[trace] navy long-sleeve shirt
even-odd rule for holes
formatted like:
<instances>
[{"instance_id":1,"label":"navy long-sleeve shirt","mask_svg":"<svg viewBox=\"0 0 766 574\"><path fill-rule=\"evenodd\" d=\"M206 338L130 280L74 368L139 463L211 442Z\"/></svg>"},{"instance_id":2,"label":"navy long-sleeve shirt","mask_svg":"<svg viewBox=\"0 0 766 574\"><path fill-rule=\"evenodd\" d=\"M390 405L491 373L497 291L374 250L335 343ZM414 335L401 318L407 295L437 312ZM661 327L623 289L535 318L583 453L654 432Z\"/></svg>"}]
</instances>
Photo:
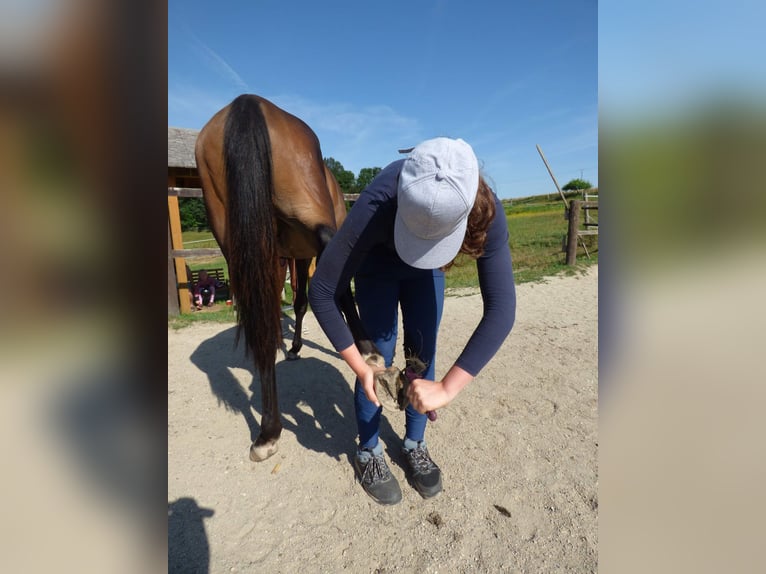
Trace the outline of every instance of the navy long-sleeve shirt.
<instances>
[{"instance_id":1,"label":"navy long-sleeve shirt","mask_svg":"<svg viewBox=\"0 0 766 574\"><path fill-rule=\"evenodd\" d=\"M394 246L394 223L397 207L397 187L398 177L404 160L398 160L383 169L360 195L343 224L324 251L310 285L309 298L312 309L320 325L337 352L349 347L354 341L339 309L338 300L356 271L368 256L389 258L401 263ZM478 276L483 302L483 316L455 364L475 377L495 354L509 333L514 323L516 302L507 223L501 201L494 195L496 206L495 216L489 227L484 253L477 261Z\"/></svg>"}]
</instances>

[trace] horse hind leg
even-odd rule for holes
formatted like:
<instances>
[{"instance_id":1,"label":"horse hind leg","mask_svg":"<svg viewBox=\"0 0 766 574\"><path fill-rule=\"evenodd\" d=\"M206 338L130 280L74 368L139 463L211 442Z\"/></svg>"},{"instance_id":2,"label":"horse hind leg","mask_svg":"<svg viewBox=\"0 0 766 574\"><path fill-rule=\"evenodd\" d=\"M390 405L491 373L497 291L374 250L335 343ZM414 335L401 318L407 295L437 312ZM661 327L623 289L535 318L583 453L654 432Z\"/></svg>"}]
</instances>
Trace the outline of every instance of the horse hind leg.
<instances>
[{"instance_id":1,"label":"horse hind leg","mask_svg":"<svg viewBox=\"0 0 766 574\"><path fill-rule=\"evenodd\" d=\"M358 311L350 286L347 289L341 297L339 303L356 346L360 353L366 359L373 357L382 357L382 353L378 349L372 340L367 334L359 316Z\"/></svg>"},{"instance_id":2,"label":"horse hind leg","mask_svg":"<svg viewBox=\"0 0 766 574\"><path fill-rule=\"evenodd\" d=\"M278 439L265 439L261 436L259 436L256 441L251 444L249 457L252 462L261 462L273 456L278 450Z\"/></svg>"},{"instance_id":3,"label":"horse hind leg","mask_svg":"<svg viewBox=\"0 0 766 574\"><path fill-rule=\"evenodd\" d=\"M249 457L252 462L261 462L273 456L278 450L278 439L266 439L261 435L251 444Z\"/></svg>"},{"instance_id":4,"label":"horse hind leg","mask_svg":"<svg viewBox=\"0 0 766 574\"><path fill-rule=\"evenodd\" d=\"M272 365L268 368L260 371L262 402L261 430L256 440L251 444L249 458L256 463L266 460L278 451L278 440L281 434L282 428L278 406L275 365Z\"/></svg>"},{"instance_id":5,"label":"horse hind leg","mask_svg":"<svg viewBox=\"0 0 766 574\"><path fill-rule=\"evenodd\" d=\"M287 360L295 360L299 358L299 353L303 345L302 338L302 323L308 307L307 286L308 288L308 273L311 260L295 260L295 273L296 281L293 296L293 306L295 313L295 324L293 342L291 348L287 354Z\"/></svg>"},{"instance_id":6,"label":"horse hind leg","mask_svg":"<svg viewBox=\"0 0 766 574\"><path fill-rule=\"evenodd\" d=\"M382 355L372 340L367 334L365 329L361 321L353 294L349 284L341 296L339 302L340 307L358 350L365 360L375 356L383 357ZM334 235L335 231L327 227L321 227L318 232L318 236L320 244L320 252L318 256L317 261L321 258L321 254Z\"/></svg>"},{"instance_id":7,"label":"horse hind leg","mask_svg":"<svg viewBox=\"0 0 766 574\"><path fill-rule=\"evenodd\" d=\"M286 279L289 265L291 260L285 258L279 257L277 261L276 270L276 274L277 282L281 289L281 293L284 297L285 294L284 290L284 286L286 283Z\"/></svg>"}]
</instances>

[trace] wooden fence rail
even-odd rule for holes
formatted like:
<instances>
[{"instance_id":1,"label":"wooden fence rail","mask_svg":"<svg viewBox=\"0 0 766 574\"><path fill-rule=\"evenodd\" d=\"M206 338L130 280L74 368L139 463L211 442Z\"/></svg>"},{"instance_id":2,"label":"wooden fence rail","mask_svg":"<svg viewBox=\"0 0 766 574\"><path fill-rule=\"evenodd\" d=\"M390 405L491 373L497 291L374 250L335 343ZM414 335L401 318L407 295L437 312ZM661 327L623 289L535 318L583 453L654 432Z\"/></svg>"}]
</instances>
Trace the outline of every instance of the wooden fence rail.
<instances>
[{"instance_id":1,"label":"wooden fence rail","mask_svg":"<svg viewBox=\"0 0 766 574\"><path fill-rule=\"evenodd\" d=\"M168 196L171 197L173 196L178 197L203 197L202 190L201 188L172 187L168 187Z\"/></svg>"}]
</instances>

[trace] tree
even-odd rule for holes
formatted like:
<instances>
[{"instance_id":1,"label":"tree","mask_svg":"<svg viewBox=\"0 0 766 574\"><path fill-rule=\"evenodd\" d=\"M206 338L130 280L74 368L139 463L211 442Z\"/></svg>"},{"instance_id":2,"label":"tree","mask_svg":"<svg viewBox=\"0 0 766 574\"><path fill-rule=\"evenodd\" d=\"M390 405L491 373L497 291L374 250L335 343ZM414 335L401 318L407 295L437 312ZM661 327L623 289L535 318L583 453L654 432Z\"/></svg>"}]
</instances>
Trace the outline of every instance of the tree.
<instances>
[{"instance_id":1,"label":"tree","mask_svg":"<svg viewBox=\"0 0 766 574\"><path fill-rule=\"evenodd\" d=\"M362 168L359 173L356 179L356 193L359 193L367 187L378 174L383 169L379 167L374 167L372 168Z\"/></svg>"},{"instance_id":2,"label":"tree","mask_svg":"<svg viewBox=\"0 0 766 574\"><path fill-rule=\"evenodd\" d=\"M179 211L182 231L201 231L208 228L208 223L204 203L202 198L179 198Z\"/></svg>"},{"instance_id":3,"label":"tree","mask_svg":"<svg viewBox=\"0 0 766 574\"><path fill-rule=\"evenodd\" d=\"M572 191L589 189L593 187L591 183L587 181L582 179L577 178L570 181L561 188L565 191Z\"/></svg>"},{"instance_id":4,"label":"tree","mask_svg":"<svg viewBox=\"0 0 766 574\"><path fill-rule=\"evenodd\" d=\"M324 158L325 163L330 171L335 177L341 189L342 193L353 193L355 185L355 178L353 172L346 170L340 162L331 157L329 158Z\"/></svg>"},{"instance_id":5,"label":"tree","mask_svg":"<svg viewBox=\"0 0 766 574\"><path fill-rule=\"evenodd\" d=\"M344 170L343 165L337 160L332 157L327 158L323 158L324 161L328 168L334 175Z\"/></svg>"}]
</instances>

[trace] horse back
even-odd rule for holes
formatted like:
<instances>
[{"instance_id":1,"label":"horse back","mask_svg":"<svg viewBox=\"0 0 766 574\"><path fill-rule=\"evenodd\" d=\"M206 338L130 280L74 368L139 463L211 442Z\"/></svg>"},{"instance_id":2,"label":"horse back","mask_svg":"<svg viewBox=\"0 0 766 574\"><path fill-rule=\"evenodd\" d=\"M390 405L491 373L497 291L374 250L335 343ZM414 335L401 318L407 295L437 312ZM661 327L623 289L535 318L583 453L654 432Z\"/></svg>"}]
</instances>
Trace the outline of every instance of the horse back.
<instances>
[{"instance_id":1,"label":"horse back","mask_svg":"<svg viewBox=\"0 0 766 574\"><path fill-rule=\"evenodd\" d=\"M271 143L274 189L273 201L278 219L280 251L282 255L300 259L310 258L316 255L319 249L317 230L321 228L337 229L345 217L345 205L342 194L334 178L325 165L317 136L310 127L301 120L262 98L258 98L267 123Z\"/></svg>"},{"instance_id":2,"label":"horse back","mask_svg":"<svg viewBox=\"0 0 766 574\"><path fill-rule=\"evenodd\" d=\"M273 195L272 200L277 221L277 245L280 257L308 259L317 255L319 249L318 230L325 229L336 231L345 218L346 212L343 194L334 177L325 165L317 136L306 123L260 96L248 95L249 100L260 107L266 122L271 151ZM224 155L224 140L226 123L231 107L230 103L214 115L202 129L197 138L195 153L211 230L226 256L227 250L226 232L228 196Z\"/></svg>"}]
</instances>

